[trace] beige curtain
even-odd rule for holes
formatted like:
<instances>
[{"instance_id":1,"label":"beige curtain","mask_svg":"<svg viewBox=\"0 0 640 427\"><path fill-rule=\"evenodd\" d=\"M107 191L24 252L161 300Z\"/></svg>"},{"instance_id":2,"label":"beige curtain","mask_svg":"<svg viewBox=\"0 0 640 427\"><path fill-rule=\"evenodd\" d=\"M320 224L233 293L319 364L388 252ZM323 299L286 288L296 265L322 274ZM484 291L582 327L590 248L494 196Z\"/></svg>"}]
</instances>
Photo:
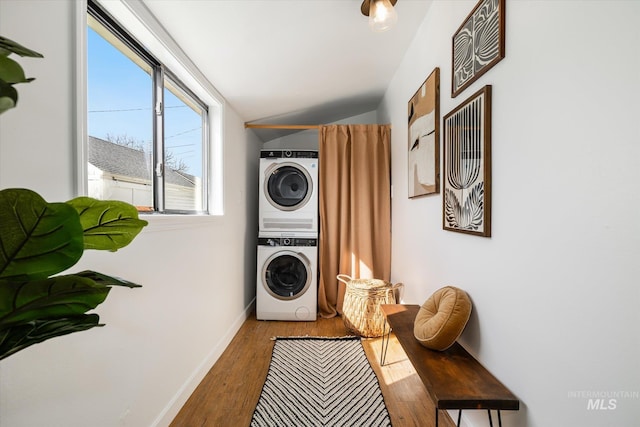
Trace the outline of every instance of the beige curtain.
<instances>
[{"instance_id":1,"label":"beige curtain","mask_svg":"<svg viewBox=\"0 0 640 427\"><path fill-rule=\"evenodd\" d=\"M345 289L343 284L336 279L337 274L346 274L354 278L373 278L390 280L391 235L390 208L390 125L327 125L319 128L319 199L320 221L319 248L319 266L320 272L318 302L321 317L332 317L341 313Z\"/></svg>"}]
</instances>

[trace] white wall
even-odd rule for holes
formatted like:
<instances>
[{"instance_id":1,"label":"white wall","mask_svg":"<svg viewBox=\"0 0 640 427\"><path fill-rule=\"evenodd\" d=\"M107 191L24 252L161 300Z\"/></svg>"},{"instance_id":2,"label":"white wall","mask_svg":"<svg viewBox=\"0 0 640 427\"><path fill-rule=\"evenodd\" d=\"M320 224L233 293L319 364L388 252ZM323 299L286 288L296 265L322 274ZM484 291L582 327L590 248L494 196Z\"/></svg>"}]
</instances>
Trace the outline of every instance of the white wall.
<instances>
[{"instance_id":1,"label":"white wall","mask_svg":"<svg viewBox=\"0 0 640 427\"><path fill-rule=\"evenodd\" d=\"M91 269L126 278L143 285L142 289L113 289L106 302L96 308L105 327L54 339L20 352L0 362L0 427L58 426L62 427L93 426L97 427L167 425L239 328L255 296L255 249L257 230L257 173L259 141L244 130L243 122L234 111L227 109L224 124L224 216L185 218L149 217L150 224L132 244L116 253L88 252L72 271ZM0 33L44 54L45 59L20 59L29 76L37 77L36 81L19 87L19 107L0 116L0 188L27 187L39 191L48 201L63 201L75 196L74 87L74 0L1 0L0 5Z\"/></svg>"},{"instance_id":2,"label":"white wall","mask_svg":"<svg viewBox=\"0 0 640 427\"><path fill-rule=\"evenodd\" d=\"M475 308L461 342L522 400L520 412L504 412L504 425L536 427L623 427L636 425L640 417L640 285L640 196L638 192L640 148L640 90L638 46L640 42L640 1L507 1L506 58L455 99L451 98L451 36L475 5L474 1L435 1L387 91L379 110L380 120L392 122L393 232L392 281L405 283L405 302L420 304L435 290L449 283L467 290ZM441 113L442 117L487 83L493 85L492 185L493 191L492 238L483 238L442 230L442 195L407 199L407 101L437 65L441 71ZM632 398L618 396L613 410L588 410L588 398L575 392L593 393L633 392ZM486 414L466 411L466 425L487 426Z\"/></svg>"}]
</instances>

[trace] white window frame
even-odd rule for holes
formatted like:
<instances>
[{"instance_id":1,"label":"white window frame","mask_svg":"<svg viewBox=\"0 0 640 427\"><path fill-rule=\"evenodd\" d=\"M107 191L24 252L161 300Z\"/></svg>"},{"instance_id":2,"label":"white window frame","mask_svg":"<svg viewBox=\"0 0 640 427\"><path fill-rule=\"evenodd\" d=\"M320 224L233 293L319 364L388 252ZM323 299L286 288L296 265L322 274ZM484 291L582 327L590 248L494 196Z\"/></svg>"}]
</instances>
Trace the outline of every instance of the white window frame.
<instances>
[{"instance_id":1,"label":"white window frame","mask_svg":"<svg viewBox=\"0 0 640 427\"><path fill-rule=\"evenodd\" d=\"M208 106L208 124L209 140L208 163L208 203L207 210L209 215L223 215L223 133L225 103L224 99L177 44L142 2L134 0L93 0L107 12L126 30L148 49L150 53L171 70L174 75ZM76 85L76 113L77 169L76 178L78 194L86 195L88 190L87 179L87 81L87 0L76 1ZM186 217L195 215L179 215Z\"/></svg>"}]
</instances>

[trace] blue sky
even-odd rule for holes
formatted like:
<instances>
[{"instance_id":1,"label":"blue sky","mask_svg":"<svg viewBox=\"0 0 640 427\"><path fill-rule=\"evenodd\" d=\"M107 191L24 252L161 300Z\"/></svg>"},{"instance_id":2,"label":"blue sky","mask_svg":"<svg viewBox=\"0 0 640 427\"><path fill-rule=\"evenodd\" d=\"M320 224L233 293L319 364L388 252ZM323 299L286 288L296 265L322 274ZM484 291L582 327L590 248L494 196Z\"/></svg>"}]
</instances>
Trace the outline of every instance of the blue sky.
<instances>
[{"instance_id":1,"label":"blue sky","mask_svg":"<svg viewBox=\"0 0 640 427\"><path fill-rule=\"evenodd\" d=\"M128 136L146 147L150 147L153 135L152 122L152 78L143 70L95 32L88 28L88 132L90 136L106 139L108 133L113 136ZM201 177L201 117L166 89L165 92L165 147L189 166L188 173Z\"/></svg>"}]
</instances>

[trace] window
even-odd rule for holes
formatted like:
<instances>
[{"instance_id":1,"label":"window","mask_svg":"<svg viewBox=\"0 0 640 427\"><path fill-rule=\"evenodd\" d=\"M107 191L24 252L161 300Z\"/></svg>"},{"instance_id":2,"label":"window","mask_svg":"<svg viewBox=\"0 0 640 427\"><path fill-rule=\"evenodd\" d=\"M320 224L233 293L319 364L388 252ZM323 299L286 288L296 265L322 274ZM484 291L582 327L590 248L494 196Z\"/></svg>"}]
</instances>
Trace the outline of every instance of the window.
<instances>
[{"instance_id":1,"label":"window","mask_svg":"<svg viewBox=\"0 0 640 427\"><path fill-rule=\"evenodd\" d=\"M93 1L88 2L87 54L88 84L87 111L88 132L87 147L87 183L88 195L95 198L121 200L133 204L142 212L175 213L208 213L209 130L209 108L169 69L149 52Z\"/></svg>"}]
</instances>

